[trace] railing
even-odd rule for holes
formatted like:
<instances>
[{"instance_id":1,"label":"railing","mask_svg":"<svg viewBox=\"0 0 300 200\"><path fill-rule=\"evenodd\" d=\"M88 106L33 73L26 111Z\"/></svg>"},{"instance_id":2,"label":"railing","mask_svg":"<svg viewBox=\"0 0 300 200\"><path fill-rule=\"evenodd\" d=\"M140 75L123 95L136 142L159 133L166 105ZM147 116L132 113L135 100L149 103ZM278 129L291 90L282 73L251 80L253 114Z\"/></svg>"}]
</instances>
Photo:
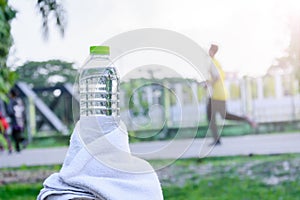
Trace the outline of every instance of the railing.
<instances>
[{"instance_id":1,"label":"railing","mask_svg":"<svg viewBox=\"0 0 300 200\"><path fill-rule=\"evenodd\" d=\"M126 91L121 90L121 116L129 130L148 130L155 129L157 130L175 127L188 127L207 126L206 107L206 100L208 96L203 88L203 84L200 84L190 79L188 87L183 85L188 81L181 82L178 80L172 80L163 80L161 84L150 85L148 84L143 87L139 87L139 92L142 92L142 96L133 93L130 97L126 96ZM259 124L300 121L300 94L286 93L286 85L284 85L286 77L277 74L272 76L273 80L273 95L266 95L264 82L262 77L253 79L247 78L236 79L238 78L227 79L225 84L230 88L230 84L235 84L239 95L230 95L236 98L230 98L227 102L227 111L244 116L250 116ZM43 124L48 123L53 126L56 130L67 133L64 127L72 127L74 122L78 119L78 102L77 95L72 94L74 90L70 84L58 87L30 90L30 95L27 91L29 87L21 84L20 88L25 95L25 98L31 98L39 99L32 102L27 101L28 105L32 107L35 103L36 108L43 116L45 120L37 122L36 128L42 127ZM41 93L44 91L53 92L58 89L62 92L60 95L54 98L54 101L47 106L34 92ZM144 111L136 115L129 107L130 98L139 109ZM59 102L62 102L69 107L63 112L56 112L64 115L55 114ZM140 98L147 102L148 108L141 109L142 105ZM32 120L28 125L32 127ZM148 113L143 112L148 109ZM33 109L27 109L28 112ZM72 115L76 118L74 121ZM198 91L202 91L201 95Z\"/></svg>"},{"instance_id":2,"label":"railing","mask_svg":"<svg viewBox=\"0 0 300 200\"><path fill-rule=\"evenodd\" d=\"M243 116L248 116L253 119L259 124L300 121L300 94L284 94L285 89L283 84L284 76L276 74L270 77L274 79L273 90L273 96L265 97L267 95L264 95L266 88L262 77L249 79L251 78L232 79L226 80L226 85L228 86L232 83L238 84L239 92L239 98L231 99L227 100L227 111ZM207 96L203 95L202 99L198 99L196 91L203 86L195 82L191 83L190 89L194 95L194 99L189 102L184 100L187 94L185 93L181 82L172 83L172 85L174 92L178 101L171 105L167 109L166 105L160 105L152 106L149 103L151 115L147 116L139 115L138 116L130 115L128 111L123 109L122 118L127 125L129 130L139 130L155 128L156 129L162 128L162 126L173 127L193 127L201 125L207 125L206 112L206 100ZM144 99L149 99L149 96L153 96L154 91L151 91L148 84L144 89ZM255 88L250 87L253 82L255 83ZM161 95L167 99L169 95ZM151 102L158 102L152 99ZM256 94L252 91L255 89ZM165 90L161 89L162 93Z\"/></svg>"}]
</instances>

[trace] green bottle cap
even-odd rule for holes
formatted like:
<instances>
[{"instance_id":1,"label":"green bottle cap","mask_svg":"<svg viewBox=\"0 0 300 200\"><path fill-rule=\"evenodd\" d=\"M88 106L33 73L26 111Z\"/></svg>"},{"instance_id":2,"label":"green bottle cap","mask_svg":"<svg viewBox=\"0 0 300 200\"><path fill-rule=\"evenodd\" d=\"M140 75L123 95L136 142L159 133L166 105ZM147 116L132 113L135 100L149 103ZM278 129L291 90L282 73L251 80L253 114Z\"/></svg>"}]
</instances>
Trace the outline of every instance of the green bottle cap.
<instances>
[{"instance_id":1,"label":"green bottle cap","mask_svg":"<svg viewBox=\"0 0 300 200\"><path fill-rule=\"evenodd\" d=\"M104 55L108 55L110 54L110 50L109 46L90 46L90 54L97 54Z\"/></svg>"}]
</instances>

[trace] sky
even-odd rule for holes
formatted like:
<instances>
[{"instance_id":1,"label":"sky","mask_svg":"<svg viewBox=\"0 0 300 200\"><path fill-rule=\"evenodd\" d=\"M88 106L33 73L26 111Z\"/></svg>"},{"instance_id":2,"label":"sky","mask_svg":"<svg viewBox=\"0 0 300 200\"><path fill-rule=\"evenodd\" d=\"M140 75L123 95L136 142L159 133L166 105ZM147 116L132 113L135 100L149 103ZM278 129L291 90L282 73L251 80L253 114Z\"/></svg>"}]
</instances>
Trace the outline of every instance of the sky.
<instances>
[{"instance_id":1,"label":"sky","mask_svg":"<svg viewBox=\"0 0 300 200\"><path fill-rule=\"evenodd\" d=\"M206 51L212 42L219 45L219 51L216 57L220 62L225 71L238 72L242 75L257 76L265 74L268 68L274 63L276 59L284 54L290 40L289 18L300 12L300 3L296 0L253 0L249 1L231 0L163 0L126 0L112 0L108 1L102 0L68 0L62 1L67 13L67 24L65 34L62 38L51 21L49 40L45 41L42 36L41 21L35 5L37 0L9 0L10 4L18 11L17 17L12 22L12 32L14 44L10 52L9 65L17 66L29 60L40 61L52 59L60 59L73 62L80 67L88 56L89 46L100 44L106 40L123 32L143 28L160 28L175 31L188 37L197 43Z\"/></svg>"}]
</instances>

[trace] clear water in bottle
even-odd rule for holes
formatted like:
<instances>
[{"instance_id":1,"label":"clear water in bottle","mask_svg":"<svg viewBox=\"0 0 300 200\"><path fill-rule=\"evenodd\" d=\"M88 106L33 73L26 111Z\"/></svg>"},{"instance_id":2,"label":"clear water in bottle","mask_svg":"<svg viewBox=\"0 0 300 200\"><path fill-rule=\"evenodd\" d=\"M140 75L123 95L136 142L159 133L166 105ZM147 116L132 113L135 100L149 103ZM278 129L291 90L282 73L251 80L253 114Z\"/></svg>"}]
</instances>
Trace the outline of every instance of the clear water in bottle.
<instances>
[{"instance_id":1,"label":"clear water in bottle","mask_svg":"<svg viewBox=\"0 0 300 200\"><path fill-rule=\"evenodd\" d=\"M85 64L82 69L80 75L79 83L80 93L80 116L108 116L119 117L119 77L116 68L114 67L109 59L109 47L103 46L91 46L90 49L90 57Z\"/></svg>"}]
</instances>

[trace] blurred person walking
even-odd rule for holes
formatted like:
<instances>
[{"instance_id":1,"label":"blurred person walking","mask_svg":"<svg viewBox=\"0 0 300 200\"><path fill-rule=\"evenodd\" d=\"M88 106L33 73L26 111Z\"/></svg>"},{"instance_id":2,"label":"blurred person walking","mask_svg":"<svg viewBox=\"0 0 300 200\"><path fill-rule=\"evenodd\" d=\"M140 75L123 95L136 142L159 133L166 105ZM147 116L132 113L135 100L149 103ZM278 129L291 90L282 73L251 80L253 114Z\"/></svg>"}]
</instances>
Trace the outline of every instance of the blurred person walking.
<instances>
[{"instance_id":1,"label":"blurred person walking","mask_svg":"<svg viewBox=\"0 0 300 200\"><path fill-rule=\"evenodd\" d=\"M23 135L24 125L24 108L22 100L19 97L18 99L17 93L13 90L11 90L9 95L10 99L9 103L7 107L7 113L10 118L10 122L12 131L12 137L14 141L15 145L15 149L18 153L19 152L21 151L20 144L22 143L23 148L25 148L27 144L27 142L24 137Z\"/></svg>"},{"instance_id":2,"label":"blurred person walking","mask_svg":"<svg viewBox=\"0 0 300 200\"><path fill-rule=\"evenodd\" d=\"M221 143L220 136L218 132L218 129L216 121L216 116L218 112L223 119L230 120L240 121L244 121L248 123L252 128L256 128L257 124L246 116L238 116L227 112L226 106L226 102L228 98L228 92L226 89L224 84L225 74L220 64L216 59L215 56L218 51L218 46L212 43L209 50L209 55L212 60L212 65L210 68L210 74L211 78L207 84L211 91L211 95L208 100L207 107L207 118L209 122L209 129L211 130L214 140L214 142L210 145L220 145Z\"/></svg>"}]
</instances>

